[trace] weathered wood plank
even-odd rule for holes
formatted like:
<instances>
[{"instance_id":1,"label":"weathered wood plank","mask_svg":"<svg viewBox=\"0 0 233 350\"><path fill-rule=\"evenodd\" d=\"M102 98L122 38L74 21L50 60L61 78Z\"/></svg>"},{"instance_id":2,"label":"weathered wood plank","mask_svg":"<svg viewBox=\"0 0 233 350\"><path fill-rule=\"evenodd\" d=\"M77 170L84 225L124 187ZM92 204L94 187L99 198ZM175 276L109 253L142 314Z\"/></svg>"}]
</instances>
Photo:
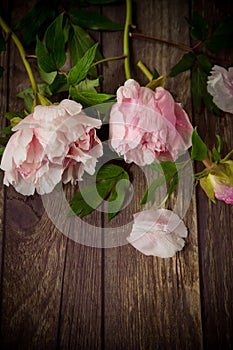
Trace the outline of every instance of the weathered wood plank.
<instances>
[{"instance_id":1,"label":"weathered wood plank","mask_svg":"<svg viewBox=\"0 0 233 350\"><path fill-rule=\"evenodd\" d=\"M197 198L198 202L198 218L201 272L202 302L203 328L204 345L206 349L232 349L233 339L233 306L231 297L233 294L233 277L232 264L233 258L232 241L233 223L232 219L233 215L233 207L222 202L218 201L216 205L210 203L201 189L199 189ZM199 126L200 134L206 141L211 149L216 141L215 135L218 134L222 136L223 140L223 155L230 151L233 147L233 128L232 115L225 114L223 117L217 117L206 112L195 116L195 124ZM195 0L193 3L193 8L204 16L211 26L217 20L229 15L233 15L233 6L232 2L224 1L212 1L211 5L205 2ZM220 52L217 57L232 61L233 50L226 52Z\"/></svg>"},{"instance_id":2,"label":"weathered wood plank","mask_svg":"<svg viewBox=\"0 0 233 350\"><path fill-rule=\"evenodd\" d=\"M2 315L1 319L2 343L4 348L36 348L51 349L56 348L59 316L60 300L66 243L67 239L56 230L44 210L39 196L25 197L18 195L11 186L7 191L5 236L4 243L4 250L2 292ZM8 107L10 111L23 110L23 103L15 96L19 91L28 86L29 82L15 46L11 42L10 49L9 73L10 72L8 91L9 91L9 102ZM13 26L32 4L16 1L12 4L11 15Z\"/></svg>"},{"instance_id":3,"label":"weathered wood plank","mask_svg":"<svg viewBox=\"0 0 233 350\"><path fill-rule=\"evenodd\" d=\"M186 249L173 258L165 260L144 256L129 245L110 249L104 250L105 273L104 277L105 295L104 299L105 327L105 349L131 349L135 348L144 349L190 349L190 343L194 348L202 349L201 315L199 281L197 235L195 202L194 198L184 219L190 231ZM185 28L184 17L189 15L188 3L184 1L170 1L155 2L150 0L142 2L136 1L134 12L134 23L139 31L146 34L173 41L187 44L189 40L187 25ZM135 64L140 58L152 71L155 66L161 74L166 74L182 55L182 51L160 44L133 39L132 46L133 51L132 60ZM120 214L119 218L113 219L111 225L105 224L105 227L117 227L132 221L132 213L139 211L139 199L145 188L142 174L134 167L132 169L134 190L136 194L130 205ZM182 74L179 78L177 88L177 81L173 80L167 81L167 86L174 94L177 100L181 102L187 111L191 111L190 89L189 74ZM111 85L116 86L125 79L116 69L112 75ZM132 74L140 83L144 84L148 81L137 68L132 68ZM113 47L106 44L110 37L106 35L103 39L106 55L112 54ZM113 41L119 43L114 46L114 54L120 52L122 35L118 34L118 39ZM111 11L112 19L122 18L120 13ZM130 232L125 232L126 236Z\"/></svg>"}]
</instances>

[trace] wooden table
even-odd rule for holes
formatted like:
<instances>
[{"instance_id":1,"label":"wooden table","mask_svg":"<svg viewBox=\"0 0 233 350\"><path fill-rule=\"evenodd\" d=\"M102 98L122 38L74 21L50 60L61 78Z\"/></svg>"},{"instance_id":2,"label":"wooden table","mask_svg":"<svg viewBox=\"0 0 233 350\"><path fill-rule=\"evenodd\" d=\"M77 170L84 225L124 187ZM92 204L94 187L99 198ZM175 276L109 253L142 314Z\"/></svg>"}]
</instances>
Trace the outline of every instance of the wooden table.
<instances>
[{"instance_id":1,"label":"wooden table","mask_svg":"<svg viewBox=\"0 0 233 350\"><path fill-rule=\"evenodd\" d=\"M94 349L118 350L135 349L219 349L224 350L233 348L233 240L232 207L219 201L216 205L211 203L199 187L194 191L191 203L184 219L190 231L185 249L170 260L144 256L130 245L105 249L89 247L76 243L59 232L48 217L39 196L24 197L15 192L12 187L7 188L0 186L0 263L2 301L1 306L1 333L2 349ZM231 1L139 0L134 0L133 18L139 32L190 46L192 42L185 19L194 9L208 19L209 23L233 12ZM215 134L222 134L225 154L233 147L233 115L217 117L203 110L198 115L192 108L190 77L189 70L173 79L167 79L166 86L187 111L194 125L198 125L200 133L210 148L215 143ZM146 84L147 80L135 65L140 58L152 71L154 67L162 74L168 73L170 68L183 56L183 51L169 45L133 38L131 42L132 56L132 76L142 84ZM14 46L10 44L1 56L1 63L7 70L0 82L1 86L0 104L1 116L8 110L18 110L23 108L22 102L15 95L29 84L24 69ZM142 173L135 167L133 184L136 195L128 207L108 225L100 211L91 215L88 222L101 227L118 226L132 220L132 214L140 210L138 200L143 190ZM102 72L105 78L103 85L104 92L114 92L124 81L123 61L116 61L104 66ZM97 34L105 57L123 54L122 32ZM31 2L3 0L9 23L14 24L31 7ZM124 24L125 6L121 5L107 6L98 10L119 23ZM232 56L221 53L218 57L232 60ZM5 125L5 119L1 118L1 126Z\"/></svg>"}]
</instances>

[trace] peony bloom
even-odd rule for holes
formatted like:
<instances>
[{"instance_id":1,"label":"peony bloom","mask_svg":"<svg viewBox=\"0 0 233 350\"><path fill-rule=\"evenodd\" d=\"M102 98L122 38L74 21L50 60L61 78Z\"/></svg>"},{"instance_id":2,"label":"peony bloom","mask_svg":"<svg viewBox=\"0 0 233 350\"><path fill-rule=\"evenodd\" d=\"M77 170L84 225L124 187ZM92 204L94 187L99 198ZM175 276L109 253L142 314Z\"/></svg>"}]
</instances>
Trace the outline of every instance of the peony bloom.
<instances>
[{"instance_id":1,"label":"peony bloom","mask_svg":"<svg viewBox=\"0 0 233 350\"><path fill-rule=\"evenodd\" d=\"M70 100L63 100L59 105L43 106L36 106L34 112L29 115L13 128L14 133L11 137L7 145L2 158L1 169L5 171L4 180L4 184L8 186L12 184L17 191L25 195L30 195L34 194L35 190L40 194L50 193L58 183L62 180L62 176L65 176L65 182L71 181L74 182L82 177L84 169L92 173L97 157L102 156L102 146L95 133L95 128L100 127L101 121L86 116L82 111L82 107L80 104ZM73 150L74 146L76 149L76 154L72 159L72 169L75 168L75 172L70 171L71 162L66 160L74 154ZM97 150L94 148L98 144Z\"/></svg>"},{"instance_id":2,"label":"peony bloom","mask_svg":"<svg viewBox=\"0 0 233 350\"><path fill-rule=\"evenodd\" d=\"M180 104L176 103L170 93L162 87L158 87L154 93L150 88L142 87L133 79L129 79L117 91L117 102L112 107L110 115L110 142L112 147L119 155L123 155L126 162L133 162L141 166L152 163L155 161L174 160L187 149L191 146L191 137L193 129L186 113L183 109Z\"/></svg>"},{"instance_id":3,"label":"peony bloom","mask_svg":"<svg viewBox=\"0 0 233 350\"><path fill-rule=\"evenodd\" d=\"M228 71L224 68L217 65L214 65L212 69L211 74L208 78L207 85L207 89L209 93L213 96L213 102L222 110L226 112L233 113L233 67L229 67Z\"/></svg>"},{"instance_id":4,"label":"peony bloom","mask_svg":"<svg viewBox=\"0 0 233 350\"><path fill-rule=\"evenodd\" d=\"M134 222L131 234L127 239L134 247L144 254L147 255L157 256L162 258L166 258L174 256L176 252L182 250L185 243L183 238L187 237L187 229L182 220L172 211L165 209L160 209L156 210L146 210L134 215Z\"/></svg>"}]
</instances>

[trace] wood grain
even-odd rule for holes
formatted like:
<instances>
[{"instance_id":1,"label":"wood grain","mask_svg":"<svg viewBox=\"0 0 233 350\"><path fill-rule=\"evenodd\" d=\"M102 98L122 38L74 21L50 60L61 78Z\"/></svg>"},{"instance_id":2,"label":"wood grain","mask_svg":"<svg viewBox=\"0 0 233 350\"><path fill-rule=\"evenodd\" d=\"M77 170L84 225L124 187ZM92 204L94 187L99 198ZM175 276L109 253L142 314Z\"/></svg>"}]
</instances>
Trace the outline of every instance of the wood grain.
<instances>
[{"instance_id":1,"label":"wood grain","mask_svg":"<svg viewBox=\"0 0 233 350\"><path fill-rule=\"evenodd\" d=\"M201 309L200 300L196 217L195 196L193 200L185 217L185 221L190 231L186 249L175 257L167 260L144 256L129 245L105 250L104 255L105 270L104 279L105 349L190 349L190 343L194 349L202 349ZM189 8L186 1L160 1L156 2L150 1L139 2L135 3L134 15L134 23L137 27L137 31L173 41L187 43L189 39L187 28L183 28L183 18L189 14ZM160 74L166 74L183 53L176 49L164 45L132 39L131 45L133 52L131 59L135 66L140 58L150 70L156 67ZM119 218L113 219L110 225L105 222L105 227L123 226L119 230L125 230L124 225L132 220L132 214L141 210L139 202L145 189L140 172L134 167L132 171L134 179L133 183L135 194L130 205L120 214ZM189 74L183 74L179 79L177 89L177 81L172 80L167 82L167 86L184 105L187 110L191 112ZM138 69L134 68L131 75L142 84L148 81ZM119 77L119 71L112 75L111 85L117 86L117 82L125 78ZM108 55L112 49L103 41L104 46ZM118 13L110 13L114 19L118 18ZM114 55L117 51L117 45L114 45ZM130 231L124 233L129 236ZM121 48L119 43L118 54Z\"/></svg>"},{"instance_id":2,"label":"wood grain","mask_svg":"<svg viewBox=\"0 0 233 350\"><path fill-rule=\"evenodd\" d=\"M233 223L233 206L227 205L220 201L215 205L208 200L202 190L198 189L198 219L200 254L200 267L202 311L204 343L206 349L232 349L233 341L233 305L231 299L233 292L233 273L232 269L233 257L232 243ZM232 115L225 114L221 117L217 117L203 110L202 113L195 115L195 124L199 126L200 134L206 141L211 149L215 142L215 135L218 134L223 138L223 155L228 153L233 147L233 130ZM224 1L213 1L210 8L205 1L193 1L193 8L204 16L210 25L215 21L223 18L229 15L233 15L233 6L232 2ZM220 52L217 57L232 61L233 50L224 52Z\"/></svg>"},{"instance_id":3,"label":"wood grain","mask_svg":"<svg viewBox=\"0 0 233 350\"><path fill-rule=\"evenodd\" d=\"M104 349L108 350L155 349L233 349L233 310L232 297L233 293L232 252L232 207L219 201L216 205L210 203L201 189L193 193L192 200L183 219L189 230L185 248L173 258L167 260L145 256L126 243L125 238L129 235L133 214L141 209L139 203L146 186L146 179L141 168L134 165L129 171L134 193L129 205L109 224L101 211L94 213L81 222L65 220L62 199L71 197L73 189L69 186L56 197L42 198L37 195L26 197L19 195L10 187L6 190L0 185L0 221L1 325L1 349L74 349L89 350ZM207 17L210 23L224 15L233 14L233 6L230 1L178 0L146 1L133 0L134 31L188 45L191 41L185 19L195 10ZM232 116L226 114L220 118L211 115L204 110L199 115L193 112L191 99L190 72L186 72L173 79L166 78L166 86L187 111L193 121L193 125L199 125L200 134L211 147L215 141L215 134L221 134L224 140L223 152L227 153L233 146L233 129ZM130 41L131 49L132 76L142 84L147 84L147 79L135 64L140 60L152 71L155 67L161 74L168 74L170 69L182 56L184 52L168 45L134 38ZM15 95L29 84L15 46L11 44L5 54L1 54L1 64L9 68L1 81L0 108L1 116L7 110L23 110L23 103ZM123 60L105 64L101 71L105 79L101 88L105 92L116 92L116 88L125 82ZM105 57L123 54L123 32L110 33L96 34ZM125 3L94 8L123 26L125 17ZM34 3L14 0L8 13L13 25ZM177 202L178 208L183 209L186 196L186 192ZM218 57L232 59L232 52L221 52ZM51 220L51 214L59 220L54 224ZM96 248L110 243L112 248ZM174 197L170 203L171 209L176 202ZM4 0L4 8L9 7L8 1ZM0 173L0 184L4 174ZM6 122L2 117L1 126Z\"/></svg>"},{"instance_id":4,"label":"wood grain","mask_svg":"<svg viewBox=\"0 0 233 350\"><path fill-rule=\"evenodd\" d=\"M56 348L59 317L59 312L66 242L67 239L57 231L44 211L40 196L22 197L10 187L7 191L5 216L6 216L3 269L4 273L2 283L2 308L1 327L3 348L9 349L20 348L18 349L36 348L51 349ZM22 110L24 104L15 96L19 91L29 86L29 82L15 46L11 42L9 50L10 55L9 66L9 83L7 87L9 94L9 102L8 107L10 111ZM11 4L13 9L11 16L13 25L28 9L29 3L24 6L19 1Z\"/></svg>"}]
</instances>

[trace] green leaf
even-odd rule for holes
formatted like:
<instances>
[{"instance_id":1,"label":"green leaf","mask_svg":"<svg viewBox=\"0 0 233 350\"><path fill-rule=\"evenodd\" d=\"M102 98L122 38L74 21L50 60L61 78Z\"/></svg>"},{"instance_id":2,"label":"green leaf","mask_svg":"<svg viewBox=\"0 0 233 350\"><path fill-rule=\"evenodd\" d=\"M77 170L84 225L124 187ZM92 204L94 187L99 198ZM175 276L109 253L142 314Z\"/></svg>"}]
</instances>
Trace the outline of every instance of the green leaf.
<instances>
[{"instance_id":1,"label":"green leaf","mask_svg":"<svg viewBox=\"0 0 233 350\"><path fill-rule=\"evenodd\" d=\"M221 155L220 154L214 146L212 150L212 154L214 161L214 162L219 163L221 159Z\"/></svg>"},{"instance_id":2,"label":"green leaf","mask_svg":"<svg viewBox=\"0 0 233 350\"><path fill-rule=\"evenodd\" d=\"M4 146L0 146L0 156L2 156L4 152L5 148Z\"/></svg>"},{"instance_id":3,"label":"green leaf","mask_svg":"<svg viewBox=\"0 0 233 350\"><path fill-rule=\"evenodd\" d=\"M212 66L212 65L208 57L202 54L201 54L197 56L197 60L200 67L205 73L209 74L211 70Z\"/></svg>"},{"instance_id":4,"label":"green leaf","mask_svg":"<svg viewBox=\"0 0 233 350\"><path fill-rule=\"evenodd\" d=\"M165 175L169 175L173 176L177 171L177 166L175 166L179 164L169 161L163 161L158 163L156 162L147 166L150 168L151 168L156 171Z\"/></svg>"},{"instance_id":5,"label":"green leaf","mask_svg":"<svg viewBox=\"0 0 233 350\"><path fill-rule=\"evenodd\" d=\"M220 135L216 135L217 141L217 150L219 153L220 154L221 153L222 145L222 137L221 139Z\"/></svg>"},{"instance_id":6,"label":"green leaf","mask_svg":"<svg viewBox=\"0 0 233 350\"><path fill-rule=\"evenodd\" d=\"M76 90L76 88L71 87L69 91L71 96L73 100L80 103L85 107L93 106L99 104L112 101L114 98L115 100L115 95L101 93L87 92L81 92Z\"/></svg>"},{"instance_id":7,"label":"green leaf","mask_svg":"<svg viewBox=\"0 0 233 350\"><path fill-rule=\"evenodd\" d=\"M233 16L229 16L219 21L216 25L211 37L205 42L206 48L213 52L214 52L233 47Z\"/></svg>"},{"instance_id":8,"label":"green leaf","mask_svg":"<svg viewBox=\"0 0 233 350\"><path fill-rule=\"evenodd\" d=\"M85 29L99 30L116 31L125 29L122 26L117 24L110 20L106 17L95 12L83 10L75 10L68 13L73 23Z\"/></svg>"},{"instance_id":9,"label":"green leaf","mask_svg":"<svg viewBox=\"0 0 233 350\"><path fill-rule=\"evenodd\" d=\"M45 0L41 0L36 3L28 13L19 21L14 30L19 30L24 29L23 40L25 46L29 46L35 42L36 36L42 37L47 25L54 19L56 12L55 10L56 0L51 0L49 1Z\"/></svg>"},{"instance_id":10,"label":"green leaf","mask_svg":"<svg viewBox=\"0 0 233 350\"><path fill-rule=\"evenodd\" d=\"M208 110L216 114L220 114L220 110L217 107L213 102L213 100L212 96L208 93L207 88L207 79L208 77L206 73L199 67L197 67L195 71L194 69L191 85L192 83L192 94L194 106L195 111L199 113L201 109L202 103L203 102Z\"/></svg>"},{"instance_id":11,"label":"green leaf","mask_svg":"<svg viewBox=\"0 0 233 350\"><path fill-rule=\"evenodd\" d=\"M153 80L159 78L160 74L159 73L156 69L157 68L154 68L153 75L152 81Z\"/></svg>"},{"instance_id":12,"label":"green leaf","mask_svg":"<svg viewBox=\"0 0 233 350\"><path fill-rule=\"evenodd\" d=\"M194 64L196 59L195 55L191 53L186 53L188 54L184 54L180 61L173 67L171 69L169 75L169 77L174 77L182 72L183 72L187 70L192 68Z\"/></svg>"},{"instance_id":13,"label":"green leaf","mask_svg":"<svg viewBox=\"0 0 233 350\"><path fill-rule=\"evenodd\" d=\"M152 182L148 188L145 192L143 197L140 203L142 205L146 204L146 203L150 202L153 204L155 201L155 192L159 186L166 184L167 180L168 179L164 176L160 176L153 181Z\"/></svg>"},{"instance_id":14,"label":"green leaf","mask_svg":"<svg viewBox=\"0 0 233 350\"><path fill-rule=\"evenodd\" d=\"M36 50L35 51L37 57L37 61L38 67L42 70L47 73L53 72L57 70L56 64L54 61L52 56L48 53L44 44L37 38Z\"/></svg>"},{"instance_id":15,"label":"green leaf","mask_svg":"<svg viewBox=\"0 0 233 350\"><path fill-rule=\"evenodd\" d=\"M209 199L211 199L212 202L216 203L214 190L208 177L204 177L200 179L200 185L201 187L204 191Z\"/></svg>"},{"instance_id":16,"label":"green leaf","mask_svg":"<svg viewBox=\"0 0 233 350\"><path fill-rule=\"evenodd\" d=\"M11 135L13 133L11 129L12 129L11 125L5 128L0 130L0 134Z\"/></svg>"},{"instance_id":17,"label":"green leaf","mask_svg":"<svg viewBox=\"0 0 233 350\"><path fill-rule=\"evenodd\" d=\"M18 97L24 100L25 106L28 112L31 113L33 108L34 98L34 94L31 86L29 87L17 94L17 98ZM41 83L43 84L37 84L39 92L39 94L46 97L50 97L51 96L51 92L47 84ZM38 97L43 99L43 97L40 96Z\"/></svg>"},{"instance_id":18,"label":"green leaf","mask_svg":"<svg viewBox=\"0 0 233 350\"><path fill-rule=\"evenodd\" d=\"M57 75L57 71L52 71L54 72L47 73L38 66L38 70L41 78L44 82L50 85L51 84L52 84Z\"/></svg>"},{"instance_id":19,"label":"green leaf","mask_svg":"<svg viewBox=\"0 0 233 350\"><path fill-rule=\"evenodd\" d=\"M24 112L6 112L4 115L4 117L10 121L11 119L15 118L19 118L23 119L26 115L26 113Z\"/></svg>"},{"instance_id":20,"label":"green leaf","mask_svg":"<svg viewBox=\"0 0 233 350\"><path fill-rule=\"evenodd\" d=\"M69 86L67 82L67 78L62 74L58 74L52 83L49 87L52 93L52 94L61 93L59 92L69 91Z\"/></svg>"},{"instance_id":21,"label":"green leaf","mask_svg":"<svg viewBox=\"0 0 233 350\"><path fill-rule=\"evenodd\" d=\"M95 42L87 32L78 26L74 25L72 25L70 29L69 35L69 39L68 43L72 61L74 65L76 64L78 60L80 60L87 50L95 44ZM103 58L98 48L97 49L96 53L96 57L99 61Z\"/></svg>"},{"instance_id":22,"label":"green leaf","mask_svg":"<svg viewBox=\"0 0 233 350\"><path fill-rule=\"evenodd\" d=\"M118 213L121 209L124 203L126 195L130 185L128 173L126 172L125 172L121 174L117 184L116 183L115 189L112 190L108 199L109 203L108 208L108 221L109 221L118 214Z\"/></svg>"},{"instance_id":23,"label":"green leaf","mask_svg":"<svg viewBox=\"0 0 233 350\"><path fill-rule=\"evenodd\" d=\"M111 199L111 202L115 201L114 204L114 210L111 209L111 212L109 218L115 216L122 206L125 197L126 191L126 182L120 180L128 180L128 175L126 171L121 167L114 164L106 164L101 167L97 174L96 178L96 182L83 188L74 196L70 202L70 205L72 210L72 214L76 214L83 217L89 214L93 211L100 205L103 200L108 198ZM116 188L119 182L120 187ZM84 200L88 198L88 203ZM112 203L110 204L112 208ZM123 194L124 198L122 199Z\"/></svg>"},{"instance_id":24,"label":"green leaf","mask_svg":"<svg viewBox=\"0 0 233 350\"><path fill-rule=\"evenodd\" d=\"M68 83L71 85L76 85L87 76L87 74L90 69L95 57L98 44L99 43L95 43L90 49L88 49L84 55L69 72L68 75Z\"/></svg>"},{"instance_id":25,"label":"green leaf","mask_svg":"<svg viewBox=\"0 0 233 350\"><path fill-rule=\"evenodd\" d=\"M207 147L198 134L197 129L197 127L196 126L192 134L192 142L191 159L193 160L197 160L201 161L207 158L207 152L208 151Z\"/></svg>"},{"instance_id":26,"label":"green leaf","mask_svg":"<svg viewBox=\"0 0 233 350\"><path fill-rule=\"evenodd\" d=\"M44 39L45 39L45 44L47 49L49 53L52 57L55 63L57 69L61 68L65 63L66 61L65 42L65 38L63 32L63 19L64 13L62 13L52 22L46 31Z\"/></svg>"},{"instance_id":27,"label":"green leaf","mask_svg":"<svg viewBox=\"0 0 233 350\"><path fill-rule=\"evenodd\" d=\"M190 34L193 39L204 41L207 37L208 33L208 24L204 18L196 12L193 12L192 18L190 19L185 18L190 26L191 30L190 29Z\"/></svg>"},{"instance_id":28,"label":"green leaf","mask_svg":"<svg viewBox=\"0 0 233 350\"><path fill-rule=\"evenodd\" d=\"M82 81L77 85L76 84L75 89L78 91L87 92L91 92L96 93L96 89L95 88L99 86L100 82L99 83L99 78L95 79L96 80L91 80L86 78L86 79Z\"/></svg>"}]
</instances>

